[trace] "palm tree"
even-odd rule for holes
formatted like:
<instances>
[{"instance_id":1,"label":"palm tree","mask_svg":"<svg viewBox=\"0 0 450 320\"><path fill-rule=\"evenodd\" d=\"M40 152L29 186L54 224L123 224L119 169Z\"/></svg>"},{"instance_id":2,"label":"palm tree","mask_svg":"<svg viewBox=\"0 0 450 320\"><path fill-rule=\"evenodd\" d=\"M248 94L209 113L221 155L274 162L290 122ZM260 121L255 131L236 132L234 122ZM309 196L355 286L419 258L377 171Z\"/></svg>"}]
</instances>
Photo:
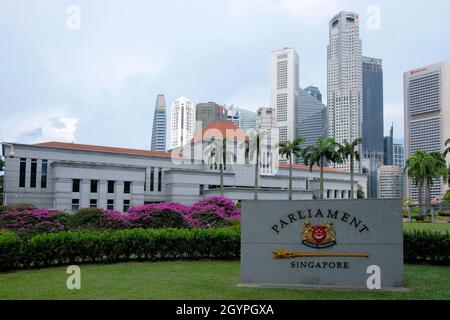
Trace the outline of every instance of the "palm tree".
<instances>
[{"instance_id":1,"label":"palm tree","mask_svg":"<svg viewBox=\"0 0 450 320\"><path fill-rule=\"evenodd\" d=\"M279 148L279 152L280 156L284 157L289 160L289 200L292 200L292 167L294 155L300 157L302 153L302 150L300 146L305 140L303 137L298 137L291 141L285 141L280 143Z\"/></svg>"},{"instance_id":2,"label":"palm tree","mask_svg":"<svg viewBox=\"0 0 450 320\"><path fill-rule=\"evenodd\" d=\"M267 132L259 132L255 134L252 134L248 141L246 141L246 158L248 158L252 161L255 160L255 164L254 171L255 175L254 180L254 200L258 200L259 178L260 170L260 165L261 141L265 138Z\"/></svg>"},{"instance_id":3,"label":"palm tree","mask_svg":"<svg viewBox=\"0 0 450 320\"><path fill-rule=\"evenodd\" d=\"M450 152L450 137L445 143L446 149L445 149L443 154L445 158Z\"/></svg>"},{"instance_id":4,"label":"palm tree","mask_svg":"<svg viewBox=\"0 0 450 320\"><path fill-rule=\"evenodd\" d=\"M344 160L348 160L350 157L350 166L351 188L351 199L354 199L354 164L355 160L360 162L360 155L358 149L358 145L362 144L362 140L363 139L359 138L354 140L354 141L350 143L346 140L345 139L343 145L339 145L339 149L338 152L340 153L341 157Z\"/></svg>"},{"instance_id":5,"label":"palm tree","mask_svg":"<svg viewBox=\"0 0 450 320\"><path fill-rule=\"evenodd\" d=\"M223 139L221 140L212 139L208 144L208 146L205 150L204 153L208 160L211 165L215 165L219 164L220 180L220 192L221 196L224 196L224 170L226 166L227 161L233 156L232 152L227 150L228 137L223 137Z\"/></svg>"},{"instance_id":6,"label":"palm tree","mask_svg":"<svg viewBox=\"0 0 450 320\"><path fill-rule=\"evenodd\" d=\"M419 190L419 205L422 205L423 201L423 190L425 178L425 164L424 166L426 156L427 156L426 152L422 151L416 151L415 154L407 159L405 165L405 171L409 178L411 178L413 182Z\"/></svg>"},{"instance_id":7,"label":"palm tree","mask_svg":"<svg viewBox=\"0 0 450 320\"><path fill-rule=\"evenodd\" d=\"M310 172L316 163L320 168L320 199L324 199L324 167L326 162L330 162L339 163L342 161L340 155L338 151L339 146L334 139L330 137L326 139L322 137L317 140L315 145L307 147L303 152L303 156L305 165L310 166Z\"/></svg>"},{"instance_id":8,"label":"palm tree","mask_svg":"<svg viewBox=\"0 0 450 320\"><path fill-rule=\"evenodd\" d=\"M442 153L434 152L429 154L423 151L417 151L414 155L407 159L405 169L408 175L408 177L412 179L414 183L419 189L419 205L423 205L423 190L425 186L425 204L430 204L431 200L430 195L433 184L435 179L443 177L445 182L447 178L447 170L445 158Z\"/></svg>"}]
</instances>

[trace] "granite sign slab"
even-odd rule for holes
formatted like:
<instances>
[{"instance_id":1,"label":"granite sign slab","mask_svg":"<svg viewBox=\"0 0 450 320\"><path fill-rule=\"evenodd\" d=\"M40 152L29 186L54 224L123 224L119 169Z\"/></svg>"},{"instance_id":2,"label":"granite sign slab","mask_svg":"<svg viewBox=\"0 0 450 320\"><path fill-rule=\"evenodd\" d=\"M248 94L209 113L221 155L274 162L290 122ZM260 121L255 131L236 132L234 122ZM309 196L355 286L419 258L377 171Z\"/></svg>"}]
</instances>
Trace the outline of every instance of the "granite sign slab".
<instances>
[{"instance_id":1,"label":"granite sign slab","mask_svg":"<svg viewBox=\"0 0 450 320\"><path fill-rule=\"evenodd\" d=\"M367 288L367 280L371 275L367 269L372 266L379 267L382 288L403 288L403 234L402 205L401 200L309 200L307 201L243 201L242 206L241 229L241 285L294 286L318 286Z\"/></svg>"}]
</instances>

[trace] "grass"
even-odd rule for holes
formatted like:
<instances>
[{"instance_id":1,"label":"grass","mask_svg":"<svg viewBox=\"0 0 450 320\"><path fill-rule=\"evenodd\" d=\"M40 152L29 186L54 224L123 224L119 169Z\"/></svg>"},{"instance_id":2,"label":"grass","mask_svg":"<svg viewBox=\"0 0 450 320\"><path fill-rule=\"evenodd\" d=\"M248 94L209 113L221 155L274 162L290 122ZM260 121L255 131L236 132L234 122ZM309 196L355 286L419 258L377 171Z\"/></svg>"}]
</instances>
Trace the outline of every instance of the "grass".
<instances>
[{"instance_id":1,"label":"grass","mask_svg":"<svg viewBox=\"0 0 450 320\"><path fill-rule=\"evenodd\" d=\"M404 222L404 230L407 231L415 231L413 230L422 231L429 231L427 230L434 231L444 233L449 232L450 234L450 223L410 223L406 222L405 224Z\"/></svg>"},{"instance_id":2,"label":"grass","mask_svg":"<svg viewBox=\"0 0 450 320\"><path fill-rule=\"evenodd\" d=\"M277 300L288 299L300 300L307 299L450 299L450 268L435 266L417 266L409 265L405 266L405 286L411 290L406 293L355 291L339 291L288 289L270 289L236 288L239 281L239 262L219 261L171 261L173 262L129 263L110 265L85 265L81 267L81 290L67 290L66 285L67 276L65 267L60 267L38 270L32 270L0 274L0 299L174 299L178 300L189 299L260 299L264 300L269 299Z\"/></svg>"}]
</instances>

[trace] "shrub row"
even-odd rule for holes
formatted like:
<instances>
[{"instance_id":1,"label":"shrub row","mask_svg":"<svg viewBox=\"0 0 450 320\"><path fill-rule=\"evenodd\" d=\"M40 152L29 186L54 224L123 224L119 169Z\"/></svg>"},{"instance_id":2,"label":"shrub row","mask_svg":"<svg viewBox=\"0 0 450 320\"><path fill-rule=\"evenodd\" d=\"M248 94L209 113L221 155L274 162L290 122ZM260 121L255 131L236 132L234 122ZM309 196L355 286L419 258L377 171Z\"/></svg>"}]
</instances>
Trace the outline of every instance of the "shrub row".
<instances>
[{"instance_id":1,"label":"shrub row","mask_svg":"<svg viewBox=\"0 0 450 320\"><path fill-rule=\"evenodd\" d=\"M450 265L450 233L442 233L427 231L404 231L404 260L408 263L422 263L444 265Z\"/></svg>"},{"instance_id":2,"label":"shrub row","mask_svg":"<svg viewBox=\"0 0 450 320\"><path fill-rule=\"evenodd\" d=\"M0 232L0 271L25 268L46 267L60 265L90 263L110 263L132 261L148 261L178 259L192 260L197 259L217 259L226 260L239 259L240 253L240 231L238 227L229 228L197 229L139 229L91 232L82 231L78 232L65 232L41 234L28 239L17 235L11 231Z\"/></svg>"},{"instance_id":3,"label":"shrub row","mask_svg":"<svg viewBox=\"0 0 450 320\"><path fill-rule=\"evenodd\" d=\"M137 229L94 232L81 231L77 232L65 232L42 234L29 238L21 237L14 233L9 231L0 232L0 271L36 267L45 267L59 265L89 263L110 263L132 261L146 261L180 259L190 260L195 259L239 259L240 253L240 231L238 226L226 228L200 229ZM444 265L450 265L450 233L443 234L434 232L404 232L404 259L406 263L418 263Z\"/></svg>"},{"instance_id":4,"label":"shrub row","mask_svg":"<svg viewBox=\"0 0 450 320\"><path fill-rule=\"evenodd\" d=\"M31 237L38 234L65 231L92 231L117 230L139 228L211 228L232 226L235 221L240 221L240 211L231 200L224 197L209 197L201 200L189 206L174 202L154 204L148 204L131 208L127 215L116 211L93 208L82 209L73 214L45 209L38 209L29 205L23 205L4 207L0 207L0 229L13 231L22 236Z\"/></svg>"}]
</instances>

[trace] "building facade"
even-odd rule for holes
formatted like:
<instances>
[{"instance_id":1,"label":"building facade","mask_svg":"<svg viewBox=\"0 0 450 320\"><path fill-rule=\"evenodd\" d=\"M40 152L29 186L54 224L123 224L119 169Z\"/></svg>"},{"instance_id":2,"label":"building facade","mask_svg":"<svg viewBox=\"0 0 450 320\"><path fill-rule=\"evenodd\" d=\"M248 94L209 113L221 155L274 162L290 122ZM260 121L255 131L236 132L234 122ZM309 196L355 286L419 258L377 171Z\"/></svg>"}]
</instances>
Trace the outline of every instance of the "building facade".
<instances>
[{"instance_id":1,"label":"building facade","mask_svg":"<svg viewBox=\"0 0 450 320\"><path fill-rule=\"evenodd\" d=\"M151 150L156 151L165 151L166 149L166 103L164 95L158 95L156 100L154 116L153 120L153 124L151 144Z\"/></svg>"},{"instance_id":2,"label":"building facade","mask_svg":"<svg viewBox=\"0 0 450 320\"><path fill-rule=\"evenodd\" d=\"M305 140L301 147L304 148L311 145L315 145L317 140L321 137L327 137L327 107L319 101L319 100L309 93L299 88L297 107L297 125L298 131L297 136L303 137Z\"/></svg>"},{"instance_id":3,"label":"building facade","mask_svg":"<svg viewBox=\"0 0 450 320\"><path fill-rule=\"evenodd\" d=\"M389 136L384 137L384 159L383 161L384 165L388 166L392 166L393 164L393 154L394 150L393 133L393 126L391 126L390 132Z\"/></svg>"},{"instance_id":4,"label":"building facade","mask_svg":"<svg viewBox=\"0 0 450 320\"><path fill-rule=\"evenodd\" d=\"M171 148L175 148L180 147L187 143L189 143L194 134L195 126L194 120L195 114L194 107L192 103L189 98L183 97L179 97L171 106Z\"/></svg>"},{"instance_id":5,"label":"building facade","mask_svg":"<svg viewBox=\"0 0 450 320\"><path fill-rule=\"evenodd\" d=\"M404 102L405 124L405 149L406 157L412 156L416 151L421 150L427 152L443 152L445 140L450 138L450 61L448 61L414 69L404 73ZM435 179L431 192L431 197L441 199L448 188L447 184L443 184L442 179ZM407 195L414 200L418 199L418 189L408 178L407 185ZM450 155L447 155L447 164L450 163Z\"/></svg>"},{"instance_id":6,"label":"building facade","mask_svg":"<svg viewBox=\"0 0 450 320\"><path fill-rule=\"evenodd\" d=\"M209 102L205 103L200 103L196 105L196 127L197 125L196 132L202 132L200 131L210 124L216 121L223 120L228 120L227 110L222 106L214 102Z\"/></svg>"},{"instance_id":7,"label":"building facade","mask_svg":"<svg viewBox=\"0 0 450 320\"><path fill-rule=\"evenodd\" d=\"M359 36L359 15L348 12L341 12L331 19L329 26L329 39L327 64L328 108L328 135L333 138L339 143L343 143L345 140L352 141L362 136L363 106L362 46L362 42ZM346 163L336 165L336 167L350 172L350 165L348 160ZM356 162L355 167L356 172L360 172L360 165Z\"/></svg>"},{"instance_id":8,"label":"building facade","mask_svg":"<svg viewBox=\"0 0 450 320\"><path fill-rule=\"evenodd\" d=\"M403 199L403 173L400 167L396 166L381 166L378 171L378 199Z\"/></svg>"},{"instance_id":9,"label":"building facade","mask_svg":"<svg viewBox=\"0 0 450 320\"><path fill-rule=\"evenodd\" d=\"M294 48L285 48L284 49L273 52L271 57L270 94L271 107L277 109L277 120L279 131L279 143L287 140L291 141L297 137L297 117L296 113L297 105L299 82L299 58Z\"/></svg>"},{"instance_id":10,"label":"building facade","mask_svg":"<svg viewBox=\"0 0 450 320\"><path fill-rule=\"evenodd\" d=\"M362 137L363 141L362 145L363 155L364 158L370 158L379 160L383 160L384 148L383 142L384 134L384 124L383 109L384 105L383 100L383 78L382 59L363 57L363 114Z\"/></svg>"},{"instance_id":11,"label":"building facade","mask_svg":"<svg viewBox=\"0 0 450 320\"><path fill-rule=\"evenodd\" d=\"M317 101L322 102L322 95L319 89L320 88L318 88L314 86L309 86L303 90L308 93L316 99Z\"/></svg>"},{"instance_id":12,"label":"building facade","mask_svg":"<svg viewBox=\"0 0 450 320\"><path fill-rule=\"evenodd\" d=\"M80 208L95 207L126 212L129 207L155 202L176 201L189 204L205 197L220 195L220 183L219 166L205 156L207 148L211 148L211 142L222 134L228 138L227 149L239 151L237 158L226 165L224 173L225 196L236 201L253 199L254 183L254 167L245 149L248 136L228 121L222 121L215 126L208 128L192 139L192 146L195 151L188 157L180 157L178 152L173 153L55 142L50 142L31 145L14 143L15 158L6 158L4 196L5 204L29 203L42 208L54 208L60 210L75 211ZM259 181L259 199L270 200L284 200L288 198L288 185L289 169L287 165L281 163L278 170L270 174L261 174ZM319 168L313 168L312 173L308 167L296 165L293 171L293 181L294 199L312 199L318 196L319 188ZM349 199L350 185L350 174L331 168L326 168L324 183L328 198ZM366 186L366 176L356 174L355 185ZM4 144L2 148L3 154L9 154L11 146Z\"/></svg>"},{"instance_id":13,"label":"building facade","mask_svg":"<svg viewBox=\"0 0 450 320\"><path fill-rule=\"evenodd\" d=\"M405 167L405 151L403 145L399 144L394 144L393 147L393 165L396 166L400 167L403 170Z\"/></svg>"}]
</instances>

